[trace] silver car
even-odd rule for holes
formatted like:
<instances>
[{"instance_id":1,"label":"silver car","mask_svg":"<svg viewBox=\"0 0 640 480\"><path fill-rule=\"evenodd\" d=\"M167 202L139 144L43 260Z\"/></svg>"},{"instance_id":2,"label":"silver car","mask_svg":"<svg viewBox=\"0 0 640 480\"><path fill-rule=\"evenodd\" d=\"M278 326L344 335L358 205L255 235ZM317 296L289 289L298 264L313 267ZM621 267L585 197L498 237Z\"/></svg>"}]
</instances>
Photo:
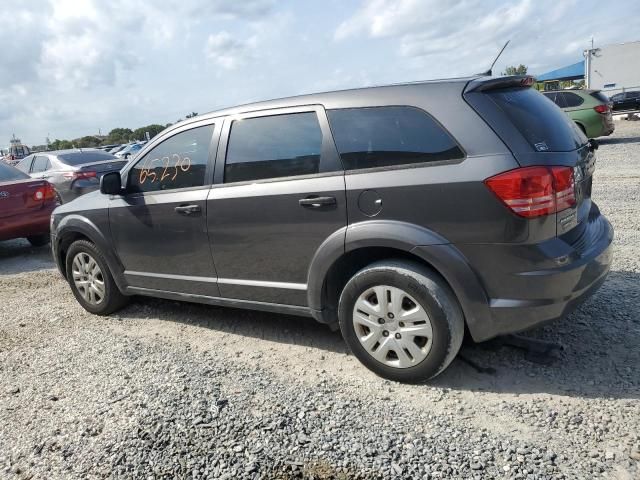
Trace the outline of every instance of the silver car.
<instances>
[{"instance_id":1,"label":"silver car","mask_svg":"<svg viewBox=\"0 0 640 480\"><path fill-rule=\"evenodd\" d=\"M100 179L103 174L114 171L119 171L127 162L105 152L95 149L75 149L71 150L65 150L34 153L21 160L15 167L34 178L45 179L55 187L58 203L66 203L86 193L99 189Z\"/></svg>"}]
</instances>

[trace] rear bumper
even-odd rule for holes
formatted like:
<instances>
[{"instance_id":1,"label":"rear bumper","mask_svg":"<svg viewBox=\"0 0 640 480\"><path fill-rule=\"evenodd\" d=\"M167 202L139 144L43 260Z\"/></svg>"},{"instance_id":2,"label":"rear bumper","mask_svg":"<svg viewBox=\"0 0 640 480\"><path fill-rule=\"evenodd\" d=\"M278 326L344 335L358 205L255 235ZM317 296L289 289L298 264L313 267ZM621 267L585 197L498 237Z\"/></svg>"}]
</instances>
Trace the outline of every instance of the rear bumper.
<instances>
[{"instance_id":1,"label":"rear bumper","mask_svg":"<svg viewBox=\"0 0 640 480\"><path fill-rule=\"evenodd\" d=\"M50 216L56 205L52 203L50 205L46 205L42 208L37 210L25 212L17 218L4 221L0 221L0 240L6 240L10 239L49 234Z\"/></svg>"},{"instance_id":2,"label":"rear bumper","mask_svg":"<svg viewBox=\"0 0 640 480\"><path fill-rule=\"evenodd\" d=\"M606 278L612 261L613 227L594 205L584 230L579 237L570 244L560 237L551 239L536 245L472 245L459 247L481 279L487 293L490 321L475 326L472 336L477 341L486 340L499 335L521 331L565 316L593 294Z\"/></svg>"}]
</instances>

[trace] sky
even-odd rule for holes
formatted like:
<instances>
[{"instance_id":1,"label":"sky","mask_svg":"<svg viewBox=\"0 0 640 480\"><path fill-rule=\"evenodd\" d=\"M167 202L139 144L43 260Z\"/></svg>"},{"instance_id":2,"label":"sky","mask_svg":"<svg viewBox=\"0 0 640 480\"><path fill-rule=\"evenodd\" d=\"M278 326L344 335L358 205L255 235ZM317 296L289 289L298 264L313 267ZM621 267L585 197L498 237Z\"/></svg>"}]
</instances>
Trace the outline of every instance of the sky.
<instances>
[{"instance_id":1,"label":"sky","mask_svg":"<svg viewBox=\"0 0 640 480\"><path fill-rule=\"evenodd\" d=\"M27 144L43 144L46 138L69 139L122 127L137 128L151 123L171 123L193 111L202 113L247 102L320 91L474 74L486 70L505 41L512 41L493 71L499 73L509 65L526 64L533 75L582 60L582 52L594 38L595 46L640 40L640 3L636 0L517 0L507 1L483 0L98 0L0 0L0 146L6 146L13 132Z\"/></svg>"}]
</instances>

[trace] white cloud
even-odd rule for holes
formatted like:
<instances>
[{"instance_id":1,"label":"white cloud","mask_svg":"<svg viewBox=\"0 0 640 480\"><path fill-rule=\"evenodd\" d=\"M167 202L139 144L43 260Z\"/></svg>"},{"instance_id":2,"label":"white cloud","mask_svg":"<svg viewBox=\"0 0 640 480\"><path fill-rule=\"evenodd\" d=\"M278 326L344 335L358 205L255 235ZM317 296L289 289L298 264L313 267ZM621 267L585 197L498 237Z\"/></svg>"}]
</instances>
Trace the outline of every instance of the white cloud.
<instances>
[{"instance_id":1,"label":"white cloud","mask_svg":"<svg viewBox=\"0 0 640 480\"><path fill-rule=\"evenodd\" d=\"M245 41L235 37L226 31L221 32L209 35L207 41L205 48L205 53L208 59L224 69L231 70L235 69L242 65L253 56L252 52L256 45L256 37L251 37Z\"/></svg>"}]
</instances>

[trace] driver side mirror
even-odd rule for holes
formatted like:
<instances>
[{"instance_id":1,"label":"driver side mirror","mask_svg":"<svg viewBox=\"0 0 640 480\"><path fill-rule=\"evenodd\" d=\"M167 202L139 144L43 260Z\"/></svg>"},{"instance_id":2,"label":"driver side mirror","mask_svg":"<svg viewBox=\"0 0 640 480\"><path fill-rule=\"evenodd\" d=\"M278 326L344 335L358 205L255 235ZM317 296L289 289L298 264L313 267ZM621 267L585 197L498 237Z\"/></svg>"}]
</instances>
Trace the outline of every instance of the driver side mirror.
<instances>
[{"instance_id":1,"label":"driver side mirror","mask_svg":"<svg viewBox=\"0 0 640 480\"><path fill-rule=\"evenodd\" d=\"M109 172L102 176L100 180L100 192L103 194L114 195L118 195L122 193L122 183L121 176L119 172Z\"/></svg>"}]
</instances>

